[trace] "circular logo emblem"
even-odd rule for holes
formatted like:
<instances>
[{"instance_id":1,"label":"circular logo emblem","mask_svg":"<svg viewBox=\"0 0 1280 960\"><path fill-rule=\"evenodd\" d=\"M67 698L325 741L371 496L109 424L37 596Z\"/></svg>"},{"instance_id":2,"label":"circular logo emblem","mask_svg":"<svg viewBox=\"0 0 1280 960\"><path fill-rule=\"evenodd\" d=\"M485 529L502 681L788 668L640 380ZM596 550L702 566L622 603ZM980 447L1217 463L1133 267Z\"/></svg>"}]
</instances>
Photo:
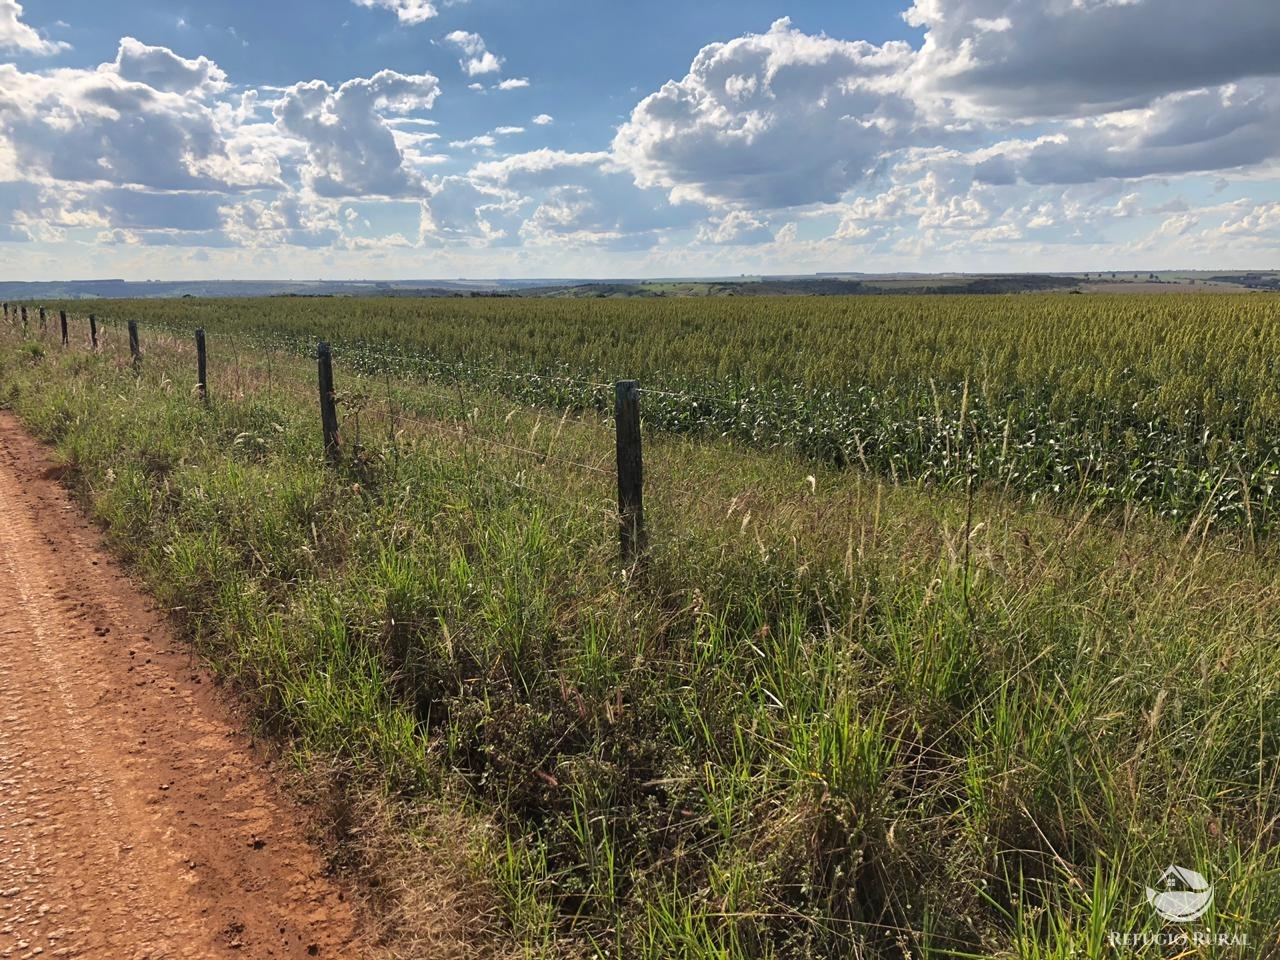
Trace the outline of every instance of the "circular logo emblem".
<instances>
[{"instance_id":1,"label":"circular logo emblem","mask_svg":"<svg viewBox=\"0 0 1280 960\"><path fill-rule=\"evenodd\" d=\"M1184 923L1199 919L1211 908L1214 897L1213 886L1204 876L1193 870L1178 866L1169 866L1161 876L1158 883L1166 889L1159 891L1146 887L1147 900L1161 917L1172 922Z\"/></svg>"}]
</instances>

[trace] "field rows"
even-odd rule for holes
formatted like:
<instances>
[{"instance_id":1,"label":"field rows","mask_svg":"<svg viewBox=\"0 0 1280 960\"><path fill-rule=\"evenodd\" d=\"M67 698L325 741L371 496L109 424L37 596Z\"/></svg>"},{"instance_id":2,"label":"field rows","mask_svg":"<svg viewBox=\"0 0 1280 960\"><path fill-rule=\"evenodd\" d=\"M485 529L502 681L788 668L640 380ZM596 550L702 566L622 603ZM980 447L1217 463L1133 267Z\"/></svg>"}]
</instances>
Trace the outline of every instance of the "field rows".
<instances>
[{"instance_id":1,"label":"field rows","mask_svg":"<svg viewBox=\"0 0 1280 960\"><path fill-rule=\"evenodd\" d=\"M478 930L527 956L681 958L1068 958L1109 956L1109 933L1153 935L1166 929L1143 893L1171 861L1199 869L1216 884L1216 929L1247 935L1251 944L1186 954L1242 960L1280 947L1280 765L1280 561L1257 518L1254 542L1168 513L1173 499L1128 496L1124 523L1100 522L1096 500L989 472L996 445L973 440L995 387L1029 391L1050 369L1043 358L984 385L969 366L929 368L924 359L997 334L975 328L884 366L878 388L906 403L909 366L918 378L909 428L880 427L894 456L922 457L912 437L938 436L932 474L851 460L841 468L794 436L754 437L716 426L651 430L647 448L653 554L644 572L619 569L612 501L608 384L625 370L650 385L645 410L691 399L747 417L768 388L687 363L673 325L645 347L671 357L672 374L630 363L543 362L553 347L459 361L449 338L498 339L489 312L553 309L496 300L422 305L271 301L231 306L221 321L206 304L144 305L144 363L134 372L118 325L99 354L0 335L0 398L60 448L88 502L166 605L181 609L202 650L292 742L300 763L337 766L343 778L399 802L406 827L463 858ZM1085 396L1087 349L1101 350L1102 318L1078 298L929 302L949 311L1026 309L1029 327L1074 316L1082 334L1054 341L1063 375L1040 383L1042 406L1015 409L1024 438L1039 427L1032 408L1066 425L1023 455L999 443L1006 467L1109 430L1114 398L1076 410L1059 395ZM323 466L310 341L334 338L348 460L337 472ZM1187 427L1132 449L1161 478L1179 458L1228 456ZM1265 465L1254 428L1206 400L1194 415ZM191 338L157 330L210 330L212 404L197 401ZM346 311L394 311L395 340L358 343ZM1222 297L1221 338L1234 320L1265 330L1267 301ZM842 358L797 343L756 363L832 365ZM745 343L756 319L709 300L726 325L721 343ZM565 357L593 313L553 318L546 321ZM871 328L833 304L809 302L846 339ZM1153 356L1140 372L1091 374L1130 383L1172 363L1205 386L1204 371ZM1141 315L1191 339L1201 300L1186 298L1188 316ZM1265 362L1253 357L1246 405L1261 411ZM908 299L876 317L928 327ZM593 349L626 351L602 336Z\"/></svg>"},{"instance_id":2,"label":"field rows","mask_svg":"<svg viewBox=\"0 0 1280 960\"><path fill-rule=\"evenodd\" d=\"M786 447L818 462L858 468L898 482L964 486L972 481L1025 496L1105 508L1138 507L1185 524L1230 525L1260 536L1275 527L1280 486L1280 365L1269 345L1280 343L1280 308L1274 296L1178 297L857 298L599 302L500 299L406 301L282 300L186 303L178 315L168 304L144 301L102 307L110 313L188 330L196 325L232 337L257 336L307 352L320 337L341 343L343 359L364 372L463 384L555 409L610 411L610 382L630 377L643 381L645 422L659 431L732 439L759 448Z\"/></svg>"}]
</instances>

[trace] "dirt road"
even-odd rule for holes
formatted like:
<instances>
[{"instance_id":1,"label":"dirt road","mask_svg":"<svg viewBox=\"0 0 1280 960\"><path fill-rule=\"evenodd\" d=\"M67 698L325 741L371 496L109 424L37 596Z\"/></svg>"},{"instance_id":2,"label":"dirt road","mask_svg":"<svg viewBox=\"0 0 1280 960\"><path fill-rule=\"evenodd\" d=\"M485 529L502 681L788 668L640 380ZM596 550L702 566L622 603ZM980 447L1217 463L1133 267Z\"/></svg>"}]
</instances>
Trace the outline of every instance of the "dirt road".
<instances>
[{"instance_id":1,"label":"dirt road","mask_svg":"<svg viewBox=\"0 0 1280 960\"><path fill-rule=\"evenodd\" d=\"M343 890L325 875L320 857L306 842L302 813L283 800L211 680L166 628L163 618L99 546L99 537L56 481L44 448L27 438L10 415L0 413L0 957L104 958L328 957L361 958L374 955L360 940Z\"/></svg>"}]
</instances>

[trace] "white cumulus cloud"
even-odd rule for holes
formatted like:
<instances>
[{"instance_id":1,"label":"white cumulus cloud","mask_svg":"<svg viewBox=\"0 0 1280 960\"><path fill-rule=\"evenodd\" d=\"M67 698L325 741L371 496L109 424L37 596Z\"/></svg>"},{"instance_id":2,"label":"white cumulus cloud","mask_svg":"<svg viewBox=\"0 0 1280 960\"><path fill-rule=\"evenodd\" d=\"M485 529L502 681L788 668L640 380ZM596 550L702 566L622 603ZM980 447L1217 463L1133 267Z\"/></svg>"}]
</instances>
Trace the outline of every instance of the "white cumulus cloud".
<instances>
[{"instance_id":1,"label":"white cumulus cloud","mask_svg":"<svg viewBox=\"0 0 1280 960\"><path fill-rule=\"evenodd\" d=\"M400 22L412 25L422 23L437 16L438 10L434 3L423 0L352 0L359 6L372 9L377 8L385 9L395 13Z\"/></svg>"},{"instance_id":2,"label":"white cumulus cloud","mask_svg":"<svg viewBox=\"0 0 1280 960\"><path fill-rule=\"evenodd\" d=\"M163 92L183 94L207 94L221 92L227 88L226 75L214 62L203 56L193 60L183 58L167 48L147 45L131 37L125 37L120 41L115 68L121 78L146 85Z\"/></svg>"},{"instance_id":3,"label":"white cumulus cloud","mask_svg":"<svg viewBox=\"0 0 1280 960\"><path fill-rule=\"evenodd\" d=\"M23 5L15 0L0 0L0 49L11 50L23 53L44 56L52 55L71 48L66 42L46 40L32 27L22 22Z\"/></svg>"},{"instance_id":4,"label":"white cumulus cloud","mask_svg":"<svg viewBox=\"0 0 1280 960\"><path fill-rule=\"evenodd\" d=\"M482 241L509 245L516 240L522 220L518 212L519 197L493 184L481 183L465 177L452 176L434 179L429 187L430 196L422 208L421 231L422 237L443 240Z\"/></svg>"},{"instance_id":5,"label":"white cumulus cloud","mask_svg":"<svg viewBox=\"0 0 1280 960\"><path fill-rule=\"evenodd\" d=\"M612 142L616 159L630 169L640 185L668 187L675 199L738 203L769 208L833 201L868 174L885 152L911 143L923 121L915 104L902 92L900 78L914 57L910 47L903 43L874 44L807 35L782 18L765 34L748 36L702 48L684 79L668 82L637 105Z\"/></svg>"},{"instance_id":6,"label":"white cumulus cloud","mask_svg":"<svg viewBox=\"0 0 1280 960\"><path fill-rule=\"evenodd\" d=\"M92 69L59 69L44 73L25 73L12 64L0 64L0 138L18 177L45 182L127 185L163 190L192 190L247 187L271 181L271 170L234 163L229 147L237 120L231 107L206 101L207 94L221 87L224 75L210 60L186 61L164 48L147 47L127 39L122 42L115 62ZM159 88L136 78L144 76L160 84Z\"/></svg>"},{"instance_id":7,"label":"white cumulus cloud","mask_svg":"<svg viewBox=\"0 0 1280 960\"><path fill-rule=\"evenodd\" d=\"M304 177L321 196L400 196L421 191L418 175L405 163L406 158L383 114L430 109L440 92L438 79L431 74L404 75L386 69L368 79L351 79L335 89L321 80L291 86L273 109L279 130L304 143L307 161Z\"/></svg>"},{"instance_id":8,"label":"white cumulus cloud","mask_svg":"<svg viewBox=\"0 0 1280 960\"><path fill-rule=\"evenodd\" d=\"M444 36L445 41L453 45L464 54L459 63L465 73L469 76L498 72L504 60L487 50L485 42L479 34L460 30L456 30Z\"/></svg>"},{"instance_id":9,"label":"white cumulus cloud","mask_svg":"<svg viewBox=\"0 0 1280 960\"><path fill-rule=\"evenodd\" d=\"M748 245L768 242L774 239L774 233L765 222L746 212L734 210L722 218L713 220L699 229L698 240L719 245Z\"/></svg>"},{"instance_id":10,"label":"white cumulus cloud","mask_svg":"<svg viewBox=\"0 0 1280 960\"><path fill-rule=\"evenodd\" d=\"M529 243L551 245L565 243L600 246L613 250L644 250L656 245L663 230L690 225L700 217L700 211L692 205L676 206L669 203L661 190L639 190L628 172L614 164L607 152L573 153L545 148L475 165L468 176L470 181L484 188L508 191L521 199L518 206L525 218L519 234Z\"/></svg>"}]
</instances>

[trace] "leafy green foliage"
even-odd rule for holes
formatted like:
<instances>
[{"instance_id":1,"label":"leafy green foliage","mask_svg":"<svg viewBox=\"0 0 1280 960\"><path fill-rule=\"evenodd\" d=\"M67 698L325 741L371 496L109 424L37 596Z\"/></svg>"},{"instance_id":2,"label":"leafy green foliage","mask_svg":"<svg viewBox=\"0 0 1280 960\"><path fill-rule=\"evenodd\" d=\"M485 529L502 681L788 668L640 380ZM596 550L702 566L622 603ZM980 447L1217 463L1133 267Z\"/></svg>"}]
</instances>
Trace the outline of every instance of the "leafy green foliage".
<instances>
[{"instance_id":1,"label":"leafy green foliage","mask_svg":"<svg viewBox=\"0 0 1280 960\"><path fill-rule=\"evenodd\" d=\"M616 301L514 299L190 301L179 312L161 300L114 304L110 312L187 329L198 325L239 338L255 337L311 352L318 337L344 343L344 361L367 373L457 382L555 409L610 411L613 380L639 377L645 387L644 418L651 428L790 450L835 466L853 465L896 481L964 485L972 480L1027 495L1104 506L1138 506L1182 523L1232 524L1262 535L1276 524L1280 485L1280 363L1269 345L1280 341L1280 315L1274 296L1016 296L1018 297L784 298Z\"/></svg>"},{"instance_id":2,"label":"leafy green foliage","mask_svg":"<svg viewBox=\"0 0 1280 960\"><path fill-rule=\"evenodd\" d=\"M599 422L515 403L509 395L587 409L608 402L607 389L525 375L544 359L527 354L470 367L443 356L449 336L498 337L478 311L475 331L441 325L428 361L398 319L405 367L383 378L391 343L339 351L347 465L335 472L322 463L313 364L268 350L274 301L226 308L242 333L211 338L213 403L193 396L191 344L145 326L143 370L135 374L112 330L101 355L51 351L36 365L0 336L0 393L61 450L93 508L167 605L180 609L205 653L304 755L335 757L412 810L447 801L494 828L476 859L503 906L507 932L533 956L813 958L1075 957L1106 955L1108 935L1162 932L1141 891L1172 861L1202 867L1218 886L1217 929L1249 935L1252 947L1213 949L1204 956L1246 957L1272 948L1280 909L1280 685L1280 562L1274 545L1137 514L1122 526L1093 523L1095 500L1044 499L1047 473L953 491L995 455L974 440L985 389L970 368L901 357L885 356L878 391L905 398L909 366L918 380L910 429L885 416L891 467L832 469L794 438L748 438L780 449L688 440L713 428L654 432L647 445L651 555L644 572L618 570L609 478L571 466L613 451ZM1037 463L1057 449L1116 404L1105 397L1084 413L1055 399L1082 371L1041 361L1006 366L1005 391L1046 379L1043 412L1068 426L999 463ZM770 388L682 359L680 342L652 339L674 371L656 384L721 386L732 408L752 417ZM1084 298L978 302L1057 318L1079 303L1081 329L1101 327ZM831 365L831 353L794 342L772 363ZM925 485L885 482L874 474L910 476L920 450L940 459ZM281 346L310 337L286 302ZM1179 309L1252 310L1265 301L1217 299ZM958 322L948 349L992 335ZM1058 358L1087 356L1081 338L1055 341ZM216 325L201 303L174 323ZM1134 434L1135 459L1156 450ZM1117 301L1159 314L1155 301ZM383 402L416 421L377 413ZM692 340L690 356L718 347Z\"/></svg>"}]
</instances>

